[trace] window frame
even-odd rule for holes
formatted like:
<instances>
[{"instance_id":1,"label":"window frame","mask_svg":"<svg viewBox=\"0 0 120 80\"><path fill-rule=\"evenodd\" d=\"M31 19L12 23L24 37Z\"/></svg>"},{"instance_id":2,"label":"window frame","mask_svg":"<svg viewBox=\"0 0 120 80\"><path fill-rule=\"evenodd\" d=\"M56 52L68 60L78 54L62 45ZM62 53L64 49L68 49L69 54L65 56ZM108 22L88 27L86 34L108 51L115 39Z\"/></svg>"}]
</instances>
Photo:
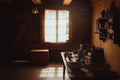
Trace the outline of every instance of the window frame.
<instances>
[{"instance_id":1,"label":"window frame","mask_svg":"<svg viewBox=\"0 0 120 80\"><path fill-rule=\"evenodd\" d=\"M70 15L70 11L66 9L45 9L44 12L44 22L43 20L44 24L42 31L43 37L42 35L43 39L43 41L42 39L43 43L50 44L66 44L72 42L72 23ZM58 12L59 10L63 11L61 10L65 10L69 11L69 39L65 42L46 42L45 39L45 10L54 10ZM57 13L57 15L58 15L58 14ZM58 26L58 25L57 24L57 26Z\"/></svg>"}]
</instances>

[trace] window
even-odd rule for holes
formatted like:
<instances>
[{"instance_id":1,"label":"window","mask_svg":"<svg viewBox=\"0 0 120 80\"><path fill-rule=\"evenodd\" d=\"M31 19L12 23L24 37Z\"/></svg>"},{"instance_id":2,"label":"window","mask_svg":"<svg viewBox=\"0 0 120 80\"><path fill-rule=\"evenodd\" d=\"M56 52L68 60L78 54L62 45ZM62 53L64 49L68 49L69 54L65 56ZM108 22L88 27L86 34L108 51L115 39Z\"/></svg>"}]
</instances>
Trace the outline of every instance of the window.
<instances>
[{"instance_id":1,"label":"window","mask_svg":"<svg viewBox=\"0 0 120 80\"><path fill-rule=\"evenodd\" d=\"M44 36L45 42L54 43L64 43L68 41L69 39L69 11L65 10L50 10L46 9L45 12L45 25Z\"/></svg>"}]
</instances>

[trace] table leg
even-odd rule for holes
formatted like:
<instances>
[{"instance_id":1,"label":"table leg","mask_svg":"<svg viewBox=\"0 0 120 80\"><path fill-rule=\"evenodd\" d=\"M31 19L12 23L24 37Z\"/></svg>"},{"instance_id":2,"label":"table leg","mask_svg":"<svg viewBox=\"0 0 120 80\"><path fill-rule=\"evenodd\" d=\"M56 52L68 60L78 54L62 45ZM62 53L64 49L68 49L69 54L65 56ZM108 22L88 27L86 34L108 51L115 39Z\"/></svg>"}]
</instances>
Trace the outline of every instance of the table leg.
<instances>
[{"instance_id":1,"label":"table leg","mask_svg":"<svg viewBox=\"0 0 120 80\"><path fill-rule=\"evenodd\" d=\"M63 65L63 80L65 80L65 65Z\"/></svg>"}]
</instances>

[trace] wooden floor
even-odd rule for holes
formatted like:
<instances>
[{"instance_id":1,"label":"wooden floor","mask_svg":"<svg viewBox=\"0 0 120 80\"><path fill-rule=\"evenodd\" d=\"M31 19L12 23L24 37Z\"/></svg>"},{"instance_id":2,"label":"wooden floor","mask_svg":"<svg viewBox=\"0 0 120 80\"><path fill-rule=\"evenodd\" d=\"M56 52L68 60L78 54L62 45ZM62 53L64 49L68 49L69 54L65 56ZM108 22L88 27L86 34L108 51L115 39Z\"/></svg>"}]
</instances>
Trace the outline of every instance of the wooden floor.
<instances>
[{"instance_id":1,"label":"wooden floor","mask_svg":"<svg viewBox=\"0 0 120 80\"><path fill-rule=\"evenodd\" d=\"M4 64L1 64L0 67L0 80L63 80L63 64L61 63L49 63L49 65L43 66L33 66L26 62L27 63L23 62L25 63L21 62L13 62L11 63L2 65ZM67 75L66 76L65 80L70 80ZM120 79L116 79L119 80L120 80Z\"/></svg>"},{"instance_id":2,"label":"wooden floor","mask_svg":"<svg viewBox=\"0 0 120 80\"><path fill-rule=\"evenodd\" d=\"M0 65L0 80L63 80L63 64L61 63L50 63L49 65L43 66L33 66L27 63L19 62L13 62L15 63L3 64L5 65ZM70 80L67 78L67 76L65 80Z\"/></svg>"}]
</instances>

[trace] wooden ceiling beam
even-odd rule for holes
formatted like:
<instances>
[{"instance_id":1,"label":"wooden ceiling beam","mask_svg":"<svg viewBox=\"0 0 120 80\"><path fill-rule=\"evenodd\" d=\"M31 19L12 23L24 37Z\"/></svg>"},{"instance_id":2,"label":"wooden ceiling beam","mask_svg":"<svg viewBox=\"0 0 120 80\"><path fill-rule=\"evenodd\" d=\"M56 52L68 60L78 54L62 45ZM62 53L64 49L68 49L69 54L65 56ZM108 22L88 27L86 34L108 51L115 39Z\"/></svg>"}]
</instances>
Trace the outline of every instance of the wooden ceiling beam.
<instances>
[{"instance_id":1,"label":"wooden ceiling beam","mask_svg":"<svg viewBox=\"0 0 120 80\"><path fill-rule=\"evenodd\" d=\"M63 5L69 5L72 1L73 0L63 0Z\"/></svg>"},{"instance_id":2,"label":"wooden ceiling beam","mask_svg":"<svg viewBox=\"0 0 120 80\"><path fill-rule=\"evenodd\" d=\"M41 0L33 0L31 1L35 4L41 4Z\"/></svg>"},{"instance_id":3,"label":"wooden ceiling beam","mask_svg":"<svg viewBox=\"0 0 120 80\"><path fill-rule=\"evenodd\" d=\"M91 4L94 4L100 1L101 0L90 0Z\"/></svg>"}]
</instances>

